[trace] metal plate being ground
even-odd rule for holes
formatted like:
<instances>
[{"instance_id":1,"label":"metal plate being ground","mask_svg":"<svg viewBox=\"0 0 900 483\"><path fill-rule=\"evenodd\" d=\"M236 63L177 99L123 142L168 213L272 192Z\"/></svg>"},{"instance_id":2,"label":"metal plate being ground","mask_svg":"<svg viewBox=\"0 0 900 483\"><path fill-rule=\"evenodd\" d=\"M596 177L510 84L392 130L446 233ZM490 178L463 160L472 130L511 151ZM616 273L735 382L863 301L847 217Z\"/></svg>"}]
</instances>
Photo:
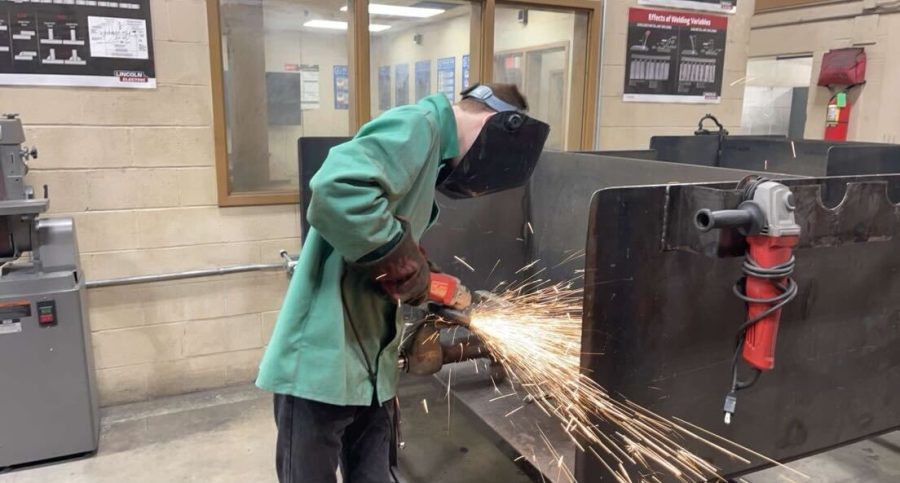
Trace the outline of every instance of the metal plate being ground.
<instances>
[{"instance_id":1,"label":"metal plate being ground","mask_svg":"<svg viewBox=\"0 0 900 483\"><path fill-rule=\"evenodd\" d=\"M735 246L716 246L738 238L697 232L692 226L695 210L734 208L739 198L730 184L654 186L606 189L597 193L592 201L586 263L586 284L582 366L601 386L666 417L676 416L781 461L792 460L900 427L900 262L900 206L894 205L900 176L787 180L799 203L796 214L803 230L794 275L800 294L782 312L774 371L765 373L754 387L740 392L734 421L727 427L723 422L723 399L730 386L730 369L736 332L746 316L745 304L732 294L732 286L741 275L742 258L716 255L735 253ZM723 474L731 477L765 467L767 463L755 457L749 466L727 458L709 448L687 442L687 446L722 469ZM603 468L595 457L578 454L577 473L579 482L605 481Z\"/></svg>"}]
</instances>

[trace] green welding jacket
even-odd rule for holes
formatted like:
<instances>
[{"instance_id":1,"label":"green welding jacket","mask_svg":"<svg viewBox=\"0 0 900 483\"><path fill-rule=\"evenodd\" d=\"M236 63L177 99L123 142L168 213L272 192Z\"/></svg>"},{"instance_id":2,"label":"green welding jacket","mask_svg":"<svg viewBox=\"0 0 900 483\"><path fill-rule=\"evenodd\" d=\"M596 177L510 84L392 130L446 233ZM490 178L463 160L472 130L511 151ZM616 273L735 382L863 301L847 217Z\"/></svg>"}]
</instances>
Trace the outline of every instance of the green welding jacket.
<instances>
[{"instance_id":1,"label":"green welding jacket","mask_svg":"<svg viewBox=\"0 0 900 483\"><path fill-rule=\"evenodd\" d=\"M391 109L362 127L353 139L332 149L321 168L310 182L312 196L307 215L311 228L307 234L269 344L262 359L256 384L261 389L336 405L367 405L388 401L396 395L398 350L401 328L400 314L396 302L390 302L373 282L357 271L349 269L348 264L389 245L402 231L395 215L409 219L414 239L418 240L437 217L437 206L434 200L437 177L442 162L458 155L458 141L454 113L443 93L423 98L416 104Z\"/></svg>"}]
</instances>

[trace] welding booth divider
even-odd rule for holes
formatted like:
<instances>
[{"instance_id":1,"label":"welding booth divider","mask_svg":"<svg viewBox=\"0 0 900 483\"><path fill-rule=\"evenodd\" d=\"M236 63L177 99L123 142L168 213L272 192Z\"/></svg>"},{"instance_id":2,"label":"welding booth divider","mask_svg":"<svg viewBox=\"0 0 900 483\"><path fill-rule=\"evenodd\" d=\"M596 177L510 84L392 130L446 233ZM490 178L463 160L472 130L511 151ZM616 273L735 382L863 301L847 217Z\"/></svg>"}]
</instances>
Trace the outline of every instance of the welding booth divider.
<instances>
[{"instance_id":1,"label":"welding booth divider","mask_svg":"<svg viewBox=\"0 0 900 483\"><path fill-rule=\"evenodd\" d=\"M900 292L900 208L890 200L900 200L900 176L813 179L773 173L599 154L544 152L528 187L479 198L459 201L438 197L442 215L423 240L430 257L474 289L493 288L501 281L521 280L530 274L515 272L535 259L542 260L533 270L548 267L539 276L555 282L569 280L578 268L585 271L585 306L582 365L612 394L625 394L632 400L664 415L676 415L777 459L794 459L900 426L900 299L892 295ZM803 234L796 273L801 295L784 310L776 369L742 397L735 423L728 428L722 424L722 400L728 386L736 330L747 314L744 303L732 295L732 286L741 274L740 259L716 250L719 239L699 237L691 219L696 208L733 208L738 201L735 183L750 173L782 179L796 191ZM811 142L800 151L822 153L815 162L799 158L795 165L811 171L900 171L897 146ZM304 188L338 138L300 138L300 171ZM769 464L756 458L749 466L724 458L705 447L691 447L732 476L761 468ZM575 451L577 481L598 481L603 474L599 462ZM790 145L788 140L738 139L734 146L757 143L772 152ZM587 255L563 266L554 266L582 249ZM304 189L304 218L309 198ZM741 157L751 161L767 154ZM687 183L717 182L701 186ZM460 258L475 270L464 268Z\"/></svg>"},{"instance_id":2,"label":"welding booth divider","mask_svg":"<svg viewBox=\"0 0 900 483\"><path fill-rule=\"evenodd\" d=\"M692 224L697 209L733 209L742 197L731 183L609 188L593 196L587 245L582 367L601 386L659 414L678 417L780 461L796 459L900 427L900 300L900 208L900 175L866 177L781 180L794 191L801 234L794 275L800 294L782 310L775 369L765 373L753 388L742 392L732 425L723 424L723 400L731 383L731 368L736 332L747 316L746 304L731 293L734 282L741 276L743 258L721 254L735 251L718 231L702 234ZM688 439L687 447L722 470L722 475L732 478L770 465L757 457L746 465ZM587 483L605 470L595 457L576 454L576 479Z\"/></svg>"},{"instance_id":3,"label":"welding booth divider","mask_svg":"<svg viewBox=\"0 0 900 483\"><path fill-rule=\"evenodd\" d=\"M651 138L649 149L614 152L594 151L589 153L603 155L618 155L627 157L697 165L791 174L799 176L821 176L888 173L897 171L891 160L900 163L900 146L889 144L811 140L792 140L783 136L731 135L721 136L711 134L688 136L655 136ZM843 167L834 167L838 163Z\"/></svg>"},{"instance_id":4,"label":"welding booth divider","mask_svg":"<svg viewBox=\"0 0 900 483\"><path fill-rule=\"evenodd\" d=\"M493 288L497 283L521 278L518 269L538 258L546 264L551 280L562 280L571 277L572 267L553 267L578 250L583 250L590 196L596 191L607 187L675 182L737 180L750 171L807 177L900 172L900 145L803 140L790 140L782 136L739 136L695 135L690 136L653 136L649 150L607 151L578 153L544 152L528 187L477 199L452 201L438 194L441 214L435 227L426 234L423 243L438 264L458 273L465 282L477 287ZM307 184L327 155L330 148L351 138L345 137L303 137L298 139L298 150L303 234L309 229L306 214L310 195ZM454 245L454 241L467 239L479 242ZM472 272L456 256L477 270ZM499 262L494 253L502 254Z\"/></svg>"}]
</instances>

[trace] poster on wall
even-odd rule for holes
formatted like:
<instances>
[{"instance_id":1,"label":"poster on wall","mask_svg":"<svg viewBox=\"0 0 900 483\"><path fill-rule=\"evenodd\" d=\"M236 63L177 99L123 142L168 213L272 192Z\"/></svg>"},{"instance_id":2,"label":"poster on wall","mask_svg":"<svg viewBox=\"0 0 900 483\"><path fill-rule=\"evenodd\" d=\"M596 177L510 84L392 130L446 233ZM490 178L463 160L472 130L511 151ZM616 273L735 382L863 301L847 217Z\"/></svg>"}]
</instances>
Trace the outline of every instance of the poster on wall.
<instances>
[{"instance_id":1,"label":"poster on wall","mask_svg":"<svg viewBox=\"0 0 900 483\"><path fill-rule=\"evenodd\" d=\"M639 0L638 4L647 5L669 7L694 10L700 10L733 14L736 12L737 4L737 0Z\"/></svg>"},{"instance_id":2,"label":"poster on wall","mask_svg":"<svg viewBox=\"0 0 900 483\"><path fill-rule=\"evenodd\" d=\"M391 108L391 71L390 66L380 66L378 70L378 88L379 110L383 111Z\"/></svg>"},{"instance_id":3,"label":"poster on wall","mask_svg":"<svg viewBox=\"0 0 900 483\"><path fill-rule=\"evenodd\" d=\"M334 110L345 110L349 109L349 73L347 65L334 65L333 70Z\"/></svg>"},{"instance_id":4,"label":"poster on wall","mask_svg":"<svg viewBox=\"0 0 900 483\"><path fill-rule=\"evenodd\" d=\"M415 62L415 99L418 100L431 94L431 60L423 60Z\"/></svg>"},{"instance_id":5,"label":"poster on wall","mask_svg":"<svg viewBox=\"0 0 900 483\"><path fill-rule=\"evenodd\" d=\"M121 2L19 0L0 3L0 85L25 85L152 88L156 87L150 15L150 0L129 0Z\"/></svg>"},{"instance_id":6,"label":"poster on wall","mask_svg":"<svg viewBox=\"0 0 900 483\"><path fill-rule=\"evenodd\" d=\"M447 97L448 101L452 103L456 94L455 75L455 56L437 59L437 82L439 91Z\"/></svg>"},{"instance_id":7,"label":"poster on wall","mask_svg":"<svg viewBox=\"0 0 900 483\"><path fill-rule=\"evenodd\" d=\"M704 14L635 8L630 8L625 73L624 101L640 102L695 103L720 103L724 65L727 25L727 17Z\"/></svg>"},{"instance_id":8,"label":"poster on wall","mask_svg":"<svg viewBox=\"0 0 900 483\"><path fill-rule=\"evenodd\" d=\"M306 110L318 109L320 101L319 65L300 64L301 88L301 109Z\"/></svg>"},{"instance_id":9,"label":"poster on wall","mask_svg":"<svg viewBox=\"0 0 900 483\"><path fill-rule=\"evenodd\" d=\"M409 65L405 63L403 64L397 64L395 67L395 94L394 105L397 106L409 104Z\"/></svg>"},{"instance_id":10,"label":"poster on wall","mask_svg":"<svg viewBox=\"0 0 900 483\"><path fill-rule=\"evenodd\" d=\"M467 54L462 56L462 74L461 72L462 79L461 90L465 90L469 85L469 64L470 56Z\"/></svg>"}]
</instances>

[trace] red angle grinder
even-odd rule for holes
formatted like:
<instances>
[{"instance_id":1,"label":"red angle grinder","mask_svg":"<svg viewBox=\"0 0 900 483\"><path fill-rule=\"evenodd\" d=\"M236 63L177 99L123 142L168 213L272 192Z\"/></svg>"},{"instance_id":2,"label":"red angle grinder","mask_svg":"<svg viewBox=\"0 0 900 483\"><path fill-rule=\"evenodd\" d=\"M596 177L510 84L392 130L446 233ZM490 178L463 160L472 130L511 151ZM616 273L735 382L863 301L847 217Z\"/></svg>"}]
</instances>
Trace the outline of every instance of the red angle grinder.
<instances>
[{"instance_id":1,"label":"red angle grinder","mask_svg":"<svg viewBox=\"0 0 900 483\"><path fill-rule=\"evenodd\" d=\"M456 326L470 328L470 309L475 305L492 299L489 293L480 291L473 293L461 283L459 279L448 274L432 272L430 276L430 288L428 298L428 315L409 327L402 343L399 365L402 370L415 375L429 375L438 372L444 364L455 363L473 359L490 359L491 373L495 380L501 380L505 377L501 365L491 357L490 352L477 337L472 336L464 331L463 337L453 340L456 334L447 341L442 341L439 335L441 329Z\"/></svg>"},{"instance_id":2,"label":"red angle grinder","mask_svg":"<svg viewBox=\"0 0 900 483\"><path fill-rule=\"evenodd\" d=\"M775 349L782 308L798 294L798 288L791 276L795 265L793 250L798 244L801 229L794 219L795 199L789 188L780 183L763 178L747 177L737 188L743 190L743 200L737 209L714 211L704 209L696 212L695 225L703 232L716 228L737 228L746 238L748 249L742 268L744 275L734 286L734 294L747 304L747 319L739 328L732 370L732 385L724 403L725 423L729 425L736 408L737 392L755 384L763 371L773 370L775 363ZM741 380L738 375L739 355L751 366L753 374L748 380Z\"/></svg>"}]
</instances>

